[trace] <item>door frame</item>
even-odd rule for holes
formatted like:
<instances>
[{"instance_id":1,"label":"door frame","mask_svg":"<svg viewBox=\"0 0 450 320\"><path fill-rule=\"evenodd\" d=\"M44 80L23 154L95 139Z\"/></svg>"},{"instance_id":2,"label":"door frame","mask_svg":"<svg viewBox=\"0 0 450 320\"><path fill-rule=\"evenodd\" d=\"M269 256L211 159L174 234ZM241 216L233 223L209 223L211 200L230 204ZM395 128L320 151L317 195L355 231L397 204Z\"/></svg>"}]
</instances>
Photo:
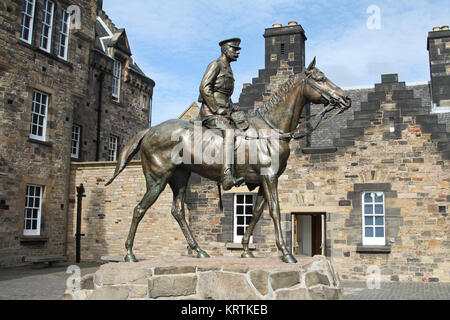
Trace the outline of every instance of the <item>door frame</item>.
<instances>
[{"instance_id":1,"label":"door frame","mask_svg":"<svg viewBox=\"0 0 450 320\"><path fill-rule=\"evenodd\" d=\"M310 212L312 211L299 212L295 211L297 212L291 212L291 224L292 228L291 237L291 253L294 254L294 245L297 241L297 239L295 239L295 226L298 229L298 221L297 216L321 216L322 220L322 228L321 232L322 242L321 255L326 256L327 249L326 244L327 238L326 240L326 235L327 225L326 212Z\"/></svg>"}]
</instances>

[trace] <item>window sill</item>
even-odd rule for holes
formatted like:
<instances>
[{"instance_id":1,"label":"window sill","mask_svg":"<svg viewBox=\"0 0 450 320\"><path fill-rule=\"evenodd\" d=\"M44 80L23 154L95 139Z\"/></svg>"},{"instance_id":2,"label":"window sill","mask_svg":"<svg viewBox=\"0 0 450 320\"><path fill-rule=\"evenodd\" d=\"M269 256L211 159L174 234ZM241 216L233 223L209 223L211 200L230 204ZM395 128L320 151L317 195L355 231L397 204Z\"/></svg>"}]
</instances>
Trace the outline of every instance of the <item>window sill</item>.
<instances>
[{"instance_id":1,"label":"window sill","mask_svg":"<svg viewBox=\"0 0 450 320\"><path fill-rule=\"evenodd\" d=\"M357 248L356 252L358 253L373 254L390 254L391 252L391 247L389 246L368 246L358 245Z\"/></svg>"},{"instance_id":2,"label":"window sill","mask_svg":"<svg viewBox=\"0 0 450 320\"><path fill-rule=\"evenodd\" d=\"M20 240L21 245L36 245L45 244L47 241L48 243L48 237L42 236L22 236L21 235Z\"/></svg>"},{"instance_id":3,"label":"window sill","mask_svg":"<svg viewBox=\"0 0 450 320\"><path fill-rule=\"evenodd\" d=\"M43 141L31 138L28 138L28 142L33 143L34 143L42 145L49 147L53 147L53 143L45 141Z\"/></svg>"},{"instance_id":4,"label":"window sill","mask_svg":"<svg viewBox=\"0 0 450 320\"><path fill-rule=\"evenodd\" d=\"M229 250L242 250L243 252L243 247L241 243L235 243L229 242L224 246ZM252 250L256 250L256 245L254 244L249 244L249 249Z\"/></svg>"},{"instance_id":5,"label":"window sill","mask_svg":"<svg viewBox=\"0 0 450 320\"><path fill-rule=\"evenodd\" d=\"M19 39L18 42L19 44L32 50L36 52L40 53L57 61L65 65L70 68L71 72L73 69L73 64L64 59L60 58L56 55L45 51L24 41Z\"/></svg>"}]
</instances>

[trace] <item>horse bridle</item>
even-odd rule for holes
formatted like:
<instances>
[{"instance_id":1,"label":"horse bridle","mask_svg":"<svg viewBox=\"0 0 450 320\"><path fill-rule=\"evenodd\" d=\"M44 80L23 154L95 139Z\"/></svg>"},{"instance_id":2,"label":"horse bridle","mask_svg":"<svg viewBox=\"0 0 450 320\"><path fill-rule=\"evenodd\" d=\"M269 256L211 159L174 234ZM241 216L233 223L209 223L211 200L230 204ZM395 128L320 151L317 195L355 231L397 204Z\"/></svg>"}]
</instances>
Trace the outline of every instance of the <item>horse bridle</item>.
<instances>
[{"instance_id":1,"label":"horse bridle","mask_svg":"<svg viewBox=\"0 0 450 320\"><path fill-rule=\"evenodd\" d=\"M236 134L240 136L244 136L246 140L281 139L279 140L289 139L293 139L297 140L309 135L314 131L318 129L322 124L332 119L339 114L346 110L346 108L340 106L339 101L335 99L332 95L326 92L320 87L313 82L308 79L313 75L311 71L307 76L302 79L302 83L306 83L315 90L319 92L328 102L328 106L305 122L300 123L300 124L296 130L288 133L283 133L273 125L270 122L259 110L256 110L256 114L260 116L263 121L273 130L278 133L277 135L258 137L252 137L245 134ZM319 118L319 120L313 128L308 130L307 133L301 134L300 131L302 127L312 122L315 118ZM338 108L338 112L332 115L327 118L325 118L327 114L335 109ZM335 89L331 92L334 93Z\"/></svg>"}]
</instances>

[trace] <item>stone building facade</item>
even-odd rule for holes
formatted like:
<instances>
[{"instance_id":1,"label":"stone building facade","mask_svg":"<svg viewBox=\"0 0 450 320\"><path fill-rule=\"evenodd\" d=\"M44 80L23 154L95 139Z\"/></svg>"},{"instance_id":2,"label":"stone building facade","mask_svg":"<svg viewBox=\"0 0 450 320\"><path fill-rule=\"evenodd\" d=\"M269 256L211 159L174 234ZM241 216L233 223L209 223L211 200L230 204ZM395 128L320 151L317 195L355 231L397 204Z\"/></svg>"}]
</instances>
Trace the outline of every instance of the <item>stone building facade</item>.
<instances>
[{"instance_id":1,"label":"stone building facade","mask_svg":"<svg viewBox=\"0 0 450 320\"><path fill-rule=\"evenodd\" d=\"M448 205L450 201L450 176L449 117L445 112L433 113L430 101L445 100L445 89L442 97L432 98L429 84L410 84L400 81L397 74L381 75L381 81L370 88L347 89L348 95L353 99L353 107L334 121L314 132L309 138L291 143L292 153L285 173L280 177L279 190L282 224L287 244L294 254L307 256L322 255L328 256L343 279L367 279L367 276L379 274L383 281L405 281L450 282L450 254ZM83 240L83 259L98 260L103 256L124 256L124 245L130 224L133 209L144 193L145 183L138 160L131 164L106 191L103 185L113 175L114 167L111 163L74 163L72 167L70 196L74 198L74 187L82 182L89 191L83 205L83 232L88 235ZM237 256L241 254L240 236L249 222L256 193L250 191L245 187L233 189L223 194L223 210L219 209L218 191L215 183L195 175L191 179L186 202L188 221L201 247L214 256ZM161 255L176 256L190 255L183 234L170 214L172 195L170 190L166 189L144 218L138 230L134 250L138 257L144 259ZM269 75L251 104L240 106L249 110L257 107L291 75L304 69L304 58L295 68L288 60L280 59L276 70ZM258 257L278 255L272 221L266 208L255 230L251 246ZM74 232L74 214L77 206L70 204L68 239ZM430 33L429 39L439 44L439 35L446 35L441 29ZM195 117L199 107L194 106L182 114L184 118ZM68 257L75 255L73 242L68 241ZM308 112L313 114L322 106L311 106ZM249 95L247 86L241 97ZM434 59L431 53L432 67Z\"/></svg>"},{"instance_id":2,"label":"stone building facade","mask_svg":"<svg viewBox=\"0 0 450 320\"><path fill-rule=\"evenodd\" d=\"M120 150L120 145L142 128L149 127L150 104L139 104L133 100L147 95L147 102L151 100L154 82L143 74L132 59L125 31L116 29L101 9L102 1L86 0L63 1L33 0L4 0L0 5L0 218L0 265L8 265L23 262L26 256L65 255L66 246L70 165L72 160L109 160L108 156ZM115 102L111 101L113 77L121 100ZM113 75L114 59L121 61L121 71ZM118 138L112 147L109 138L112 133ZM113 37L102 37L104 30L111 32ZM103 75L103 81L99 86L98 75ZM102 40L105 47L100 50Z\"/></svg>"}]
</instances>

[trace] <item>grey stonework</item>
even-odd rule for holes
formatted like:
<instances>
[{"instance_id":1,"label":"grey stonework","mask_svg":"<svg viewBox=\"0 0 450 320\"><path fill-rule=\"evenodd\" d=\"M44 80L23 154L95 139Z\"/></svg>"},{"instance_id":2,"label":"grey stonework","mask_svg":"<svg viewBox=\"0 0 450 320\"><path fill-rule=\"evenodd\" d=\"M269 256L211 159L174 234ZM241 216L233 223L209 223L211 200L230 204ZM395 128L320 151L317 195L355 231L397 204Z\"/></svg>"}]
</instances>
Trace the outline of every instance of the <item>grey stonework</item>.
<instances>
[{"instance_id":1,"label":"grey stonework","mask_svg":"<svg viewBox=\"0 0 450 320\"><path fill-rule=\"evenodd\" d=\"M131 53L126 46L126 32L122 29L117 29L101 9L101 1L91 0L53 1L55 6L50 52L40 50L39 44L42 21L43 0L36 0L35 16L30 44L19 39L21 27L22 1L9 1L2 3L0 13L0 222L2 229L0 235L0 261L0 265L9 265L12 257L14 261L23 262L25 256L65 255L67 222L70 199L75 199L75 194L69 194L70 161L85 161L108 160L108 141L111 133L119 138L119 148L139 131L149 126L149 108L145 108L140 100L143 94L151 97L155 83L140 70L130 57ZM27 185L44 186L43 206L41 212L41 227L39 236L24 236L25 193ZM112 101L112 59L106 55L99 41L101 27L97 17L104 20L114 34L120 34L117 41L109 44L117 59L120 54L123 61L120 104ZM81 28L70 30L67 61L57 56L59 33L62 16L61 11L71 5L77 5L82 11L81 20ZM44 141L29 139L33 94L36 90L49 96L49 100ZM81 145L79 158L71 159L71 142L73 124L81 126ZM105 74L100 88L98 78L101 73ZM97 100L101 91L102 103Z\"/></svg>"},{"instance_id":2,"label":"grey stonework","mask_svg":"<svg viewBox=\"0 0 450 320\"><path fill-rule=\"evenodd\" d=\"M442 108L450 108L450 64L449 60L450 54L450 31L447 26L447 30L442 29L430 32L428 35L427 48L429 52L430 60L432 95L432 100L437 109Z\"/></svg>"},{"instance_id":3,"label":"grey stonework","mask_svg":"<svg viewBox=\"0 0 450 320\"><path fill-rule=\"evenodd\" d=\"M265 44L265 68L258 71L258 77L252 79L252 84L245 84L239 99L239 105L242 111L249 111L254 109L256 102L263 102L266 90L271 81L271 77L275 76L279 70L283 61L285 61L288 67L292 69L293 74L301 73L304 69L305 63L305 41L307 40L303 28L298 24L288 26L269 28L264 32Z\"/></svg>"}]
</instances>

